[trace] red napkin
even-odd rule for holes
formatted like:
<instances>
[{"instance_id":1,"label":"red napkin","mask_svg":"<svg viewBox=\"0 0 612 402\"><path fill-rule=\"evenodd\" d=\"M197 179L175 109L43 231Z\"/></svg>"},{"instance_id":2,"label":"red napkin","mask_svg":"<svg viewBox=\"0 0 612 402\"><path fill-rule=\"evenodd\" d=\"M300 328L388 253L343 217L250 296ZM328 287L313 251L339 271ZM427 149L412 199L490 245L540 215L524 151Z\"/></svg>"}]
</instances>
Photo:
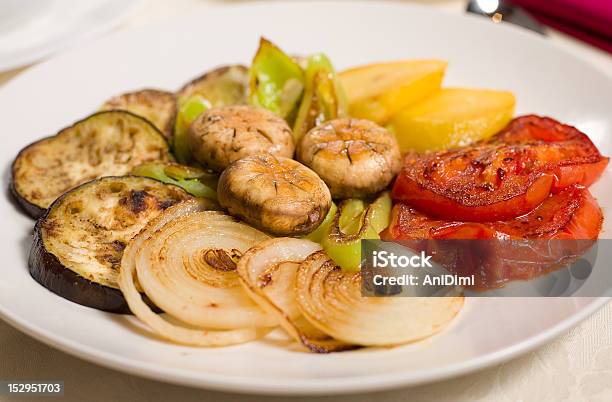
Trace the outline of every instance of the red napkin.
<instances>
[{"instance_id":1,"label":"red napkin","mask_svg":"<svg viewBox=\"0 0 612 402\"><path fill-rule=\"evenodd\" d=\"M523 7L542 23L569 34L612 53L612 0L511 0L510 2Z\"/></svg>"}]
</instances>

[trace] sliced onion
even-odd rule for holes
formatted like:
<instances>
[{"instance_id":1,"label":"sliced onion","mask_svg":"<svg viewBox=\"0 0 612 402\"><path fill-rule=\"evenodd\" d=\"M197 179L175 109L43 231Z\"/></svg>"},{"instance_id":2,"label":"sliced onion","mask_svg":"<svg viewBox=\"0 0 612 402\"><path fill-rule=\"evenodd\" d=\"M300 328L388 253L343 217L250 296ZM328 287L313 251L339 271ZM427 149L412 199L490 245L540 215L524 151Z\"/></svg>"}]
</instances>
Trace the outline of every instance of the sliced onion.
<instances>
[{"instance_id":1,"label":"sliced onion","mask_svg":"<svg viewBox=\"0 0 612 402\"><path fill-rule=\"evenodd\" d=\"M311 350L317 352L327 352L350 349L356 347L332 338L320 331L303 318L296 301L295 285L296 273L301 262L312 253L321 249L320 245L309 240L290 238L276 238L267 240L249 249L239 261L237 270L243 285L249 295L263 308L278 317L280 325L295 339Z\"/></svg>"},{"instance_id":2,"label":"sliced onion","mask_svg":"<svg viewBox=\"0 0 612 402\"><path fill-rule=\"evenodd\" d=\"M324 252L320 251L309 256L299 267L296 282L297 300L299 308L305 318L320 330L337 339L350 343L366 346L377 346L402 344L425 338L434 334L446 326L460 310L463 304L463 297L362 297L361 292L361 272L351 272L340 270Z\"/></svg>"},{"instance_id":3,"label":"sliced onion","mask_svg":"<svg viewBox=\"0 0 612 402\"><path fill-rule=\"evenodd\" d=\"M119 281L119 285L133 313L161 336L179 343L203 346L219 346L243 342L258 338L268 332L277 322L275 317L266 313L251 300L240 285L233 258L237 258L250 247L269 237L264 234L219 212L202 211L202 206L191 201L169 208L147 225L129 244L124 253ZM170 316L171 322L156 314L144 303L135 285L136 275L146 295Z\"/></svg>"}]
</instances>

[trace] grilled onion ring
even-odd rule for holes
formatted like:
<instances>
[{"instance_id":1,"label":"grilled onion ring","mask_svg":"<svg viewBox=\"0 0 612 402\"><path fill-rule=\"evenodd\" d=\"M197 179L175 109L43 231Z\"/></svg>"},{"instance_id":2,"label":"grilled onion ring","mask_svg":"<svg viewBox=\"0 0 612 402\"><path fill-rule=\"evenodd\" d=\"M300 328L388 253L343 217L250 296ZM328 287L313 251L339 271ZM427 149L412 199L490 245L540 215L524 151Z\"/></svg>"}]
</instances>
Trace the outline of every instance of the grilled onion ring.
<instances>
[{"instance_id":1,"label":"grilled onion ring","mask_svg":"<svg viewBox=\"0 0 612 402\"><path fill-rule=\"evenodd\" d=\"M265 241L249 249L239 261L237 269L241 282L249 295L264 309L277 316L281 327L296 340L312 351L322 353L351 349L356 346L333 339L313 326L303 318L296 302L295 285L296 273L301 261L314 252L321 250L320 245L309 240L292 238L274 238Z\"/></svg>"},{"instance_id":2,"label":"grilled onion ring","mask_svg":"<svg viewBox=\"0 0 612 402\"><path fill-rule=\"evenodd\" d=\"M340 270L324 252L320 251L310 255L299 267L296 282L297 303L304 317L320 330L339 340L354 344L366 346L378 346L404 344L428 337L444 328L456 316L463 304L463 297L420 298L416 297L361 297L361 272L351 272Z\"/></svg>"},{"instance_id":3,"label":"grilled onion ring","mask_svg":"<svg viewBox=\"0 0 612 402\"><path fill-rule=\"evenodd\" d=\"M250 299L240 286L232 257L240 254L269 236L218 212L203 212L197 202L189 201L170 208L153 220L130 242L124 254L119 281L119 285L133 313L162 337L179 343L201 346L221 346L249 341L264 335L276 324L276 318L264 312ZM154 313L142 300L135 286L135 272L144 291L151 300L171 317L184 325L174 324Z\"/></svg>"}]
</instances>

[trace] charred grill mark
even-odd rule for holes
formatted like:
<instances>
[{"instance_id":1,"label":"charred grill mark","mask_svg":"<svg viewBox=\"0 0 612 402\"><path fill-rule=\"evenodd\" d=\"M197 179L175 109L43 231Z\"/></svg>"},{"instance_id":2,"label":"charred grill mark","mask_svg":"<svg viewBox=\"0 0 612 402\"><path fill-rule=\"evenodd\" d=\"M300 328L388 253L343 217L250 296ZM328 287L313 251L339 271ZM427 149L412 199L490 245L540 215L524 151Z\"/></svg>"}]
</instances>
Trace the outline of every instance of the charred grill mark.
<instances>
[{"instance_id":1,"label":"charred grill mark","mask_svg":"<svg viewBox=\"0 0 612 402\"><path fill-rule=\"evenodd\" d=\"M439 163L434 161L434 162L431 163L426 165L423 171L423 177L428 179L432 177L432 176L436 171L439 166Z\"/></svg>"},{"instance_id":2,"label":"charred grill mark","mask_svg":"<svg viewBox=\"0 0 612 402\"><path fill-rule=\"evenodd\" d=\"M237 130L236 128L232 128L232 133L230 143L230 147L233 152L237 152L243 147L241 146L236 145ZM211 152L211 157L213 157L213 155Z\"/></svg>"},{"instance_id":3,"label":"charred grill mark","mask_svg":"<svg viewBox=\"0 0 612 402\"><path fill-rule=\"evenodd\" d=\"M263 130L259 128L257 128L256 131L259 135L266 139L266 140L272 144L273 144L273 141L271 137L268 133Z\"/></svg>"},{"instance_id":4,"label":"charred grill mark","mask_svg":"<svg viewBox=\"0 0 612 402\"><path fill-rule=\"evenodd\" d=\"M121 260L122 253L119 253L119 255L113 254L104 254L100 256L97 256L96 259L100 262L105 265L110 263L111 268L114 269L119 269Z\"/></svg>"},{"instance_id":5,"label":"charred grill mark","mask_svg":"<svg viewBox=\"0 0 612 402\"><path fill-rule=\"evenodd\" d=\"M114 240L111 244L115 251L119 252L123 252L126 246L126 243L120 240Z\"/></svg>"},{"instance_id":6,"label":"charred grill mark","mask_svg":"<svg viewBox=\"0 0 612 402\"><path fill-rule=\"evenodd\" d=\"M219 249L210 249L204 254L204 258L207 264L213 268L221 271L228 272L236 270L237 262L242 254L239 251L235 249L231 251L232 255L229 255L225 250Z\"/></svg>"},{"instance_id":7,"label":"charred grill mark","mask_svg":"<svg viewBox=\"0 0 612 402\"><path fill-rule=\"evenodd\" d=\"M121 199L120 203L126 207L135 214L139 214L147 209L146 199L149 195L146 191L140 190L130 190L129 195L125 198Z\"/></svg>"},{"instance_id":8,"label":"charred grill mark","mask_svg":"<svg viewBox=\"0 0 612 402\"><path fill-rule=\"evenodd\" d=\"M345 153L350 165L354 164L350 153L350 148L348 145L345 149Z\"/></svg>"},{"instance_id":9,"label":"charred grill mark","mask_svg":"<svg viewBox=\"0 0 612 402\"><path fill-rule=\"evenodd\" d=\"M166 200L159 203L159 208L163 210L164 210L178 203L181 200Z\"/></svg>"},{"instance_id":10,"label":"charred grill mark","mask_svg":"<svg viewBox=\"0 0 612 402\"><path fill-rule=\"evenodd\" d=\"M272 280L272 275L270 272L266 272L257 279L259 279L257 283L260 288L263 288L270 284Z\"/></svg>"}]
</instances>

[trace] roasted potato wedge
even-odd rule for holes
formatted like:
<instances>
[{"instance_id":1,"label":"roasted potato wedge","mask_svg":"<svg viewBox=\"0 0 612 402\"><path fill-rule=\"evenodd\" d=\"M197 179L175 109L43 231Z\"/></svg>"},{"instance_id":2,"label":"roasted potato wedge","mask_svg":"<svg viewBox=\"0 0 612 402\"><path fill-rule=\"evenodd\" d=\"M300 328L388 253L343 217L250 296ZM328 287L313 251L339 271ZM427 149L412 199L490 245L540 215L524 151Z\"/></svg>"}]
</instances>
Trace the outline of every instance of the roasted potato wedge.
<instances>
[{"instance_id":1,"label":"roasted potato wedge","mask_svg":"<svg viewBox=\"0 0 612 402\"><path fill-rule=\"evenodd\" d=\"M386 124L396 113L439 90L441 85L447 64L444 60L412 60L366 65L346 70L340 73L340 78L349 102L349 115L353 117L371 120L379 124Z\"/></svg>"},{"instance_id":2,"label":"roasted potato wedge","mask_svg":"<svg viewBox=\"0 0 612 402\"><path fill-rule=\"evenodd\" d=\"M512 92L481 89L453 88L444 88L421 102L403 110L392 118L389 127L395 134L402 151L415 151L419 152L434 151L465 145L488 138L503 128L513 118L515 103L515 99Z\"/></svg>"}]
</instances>

